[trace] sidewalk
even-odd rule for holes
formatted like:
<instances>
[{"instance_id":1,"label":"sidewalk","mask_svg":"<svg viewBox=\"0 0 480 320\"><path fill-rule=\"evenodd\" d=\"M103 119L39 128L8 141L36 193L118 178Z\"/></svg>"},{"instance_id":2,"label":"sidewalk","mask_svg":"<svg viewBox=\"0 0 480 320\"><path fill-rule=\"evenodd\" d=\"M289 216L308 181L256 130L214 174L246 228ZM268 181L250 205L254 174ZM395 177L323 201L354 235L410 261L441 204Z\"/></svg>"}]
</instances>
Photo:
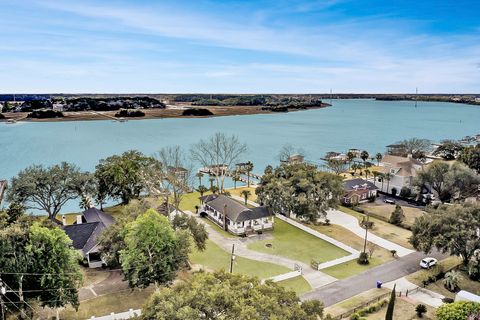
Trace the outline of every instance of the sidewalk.
<instances>
[{"instance_id":1,"label":"sidewalk","mask_svg":"<svg viewBox=\"0 0 480 320\"><path fill-rule=\"evenodd\" d=\"M356 218L338 210L332 209L328 211L327 216L331 223L339 225L349 230L357 235L362 238L365 236L365 230L359 224L357 218ZM368 234L368 241L373 243L388 250L396 250L398 256L401 257L408 255L416 251L404 247L390 241L382 238L370 232Z\"/></svg>"},{"instance_id":2,"label":"sidewalk","mask_svg":"<svg viewBox=\"0 0 480 320\"><path fill-rule=\"evenodd\" d=\"M421 288L414 284L410 282L404 277L403 277L385 284L384 285L386 288L393 289L393 286L396 285L396 291L399 292L401 291L404 295L408 291L414 290L413 293L409 293L408 297L424 304L437 308L443 304L442 298L446 298L442 295L427 289Z\"/></svg>"}]
</instances>

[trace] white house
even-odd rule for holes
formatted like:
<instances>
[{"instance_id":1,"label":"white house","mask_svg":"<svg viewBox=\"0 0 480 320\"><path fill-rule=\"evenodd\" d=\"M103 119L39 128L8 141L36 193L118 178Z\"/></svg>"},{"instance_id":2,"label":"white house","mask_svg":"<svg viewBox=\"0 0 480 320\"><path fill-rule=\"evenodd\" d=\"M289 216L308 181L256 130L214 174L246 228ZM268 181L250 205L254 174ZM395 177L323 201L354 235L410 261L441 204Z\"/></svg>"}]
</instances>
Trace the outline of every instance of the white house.
<instances>
[{"instance_id":1,"label":"white house","mask_svg":"<svg viewBox=\"0 0 480 320\"><path fill-rule=\"evenodd\" d=\"M402 157L385 154L380 164L382 174L389 174L390 180L386 178L384 179L383 186L377 181L375 183L377 187L380 187L383 192L391 193L393 188L397 189L397 195L403 187L411 188L413 185L413 180L417 175L417 171L423 169L423 164L420 160L415 159L410 156L406 157Z\"/></svg>"},{"instance_id":2,"label":"white house","mask_svg":"<svg viewBox=\"0 0 480 320\"><path fill-rule=\"evenodd\" d=\"M273 215L267 207L263 206L251 208L246 207L241 203L229 197L222 195L213 194L201 198L203 203L200 214L208 218L220 227L229 232L235 235L244 235L271 229L273 228L274 220Z\"/></svg>"}]
</instances>

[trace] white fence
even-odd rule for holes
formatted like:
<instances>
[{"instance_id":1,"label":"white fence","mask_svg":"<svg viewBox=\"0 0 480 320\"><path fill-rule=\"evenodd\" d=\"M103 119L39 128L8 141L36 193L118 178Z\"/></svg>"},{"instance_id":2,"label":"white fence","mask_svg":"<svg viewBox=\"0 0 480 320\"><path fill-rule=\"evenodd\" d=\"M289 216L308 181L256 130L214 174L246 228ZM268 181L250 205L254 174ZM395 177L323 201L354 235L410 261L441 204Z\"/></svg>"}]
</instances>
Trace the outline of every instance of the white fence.
<instances>
[{"instance_id":1,"label":"white fence","mask_svg":"<svg viewBox=\"0 0 480 320\"><path fill-rule=\"evenodd\" d=\"M98 317L93 316L88 320L117 320L128 319L132 318L136 316L140 316L141 315L141 311L140 309L136 310L130 309L129 311L120 313L112 313L109 315Z\"/></svg>"}]
</instances>

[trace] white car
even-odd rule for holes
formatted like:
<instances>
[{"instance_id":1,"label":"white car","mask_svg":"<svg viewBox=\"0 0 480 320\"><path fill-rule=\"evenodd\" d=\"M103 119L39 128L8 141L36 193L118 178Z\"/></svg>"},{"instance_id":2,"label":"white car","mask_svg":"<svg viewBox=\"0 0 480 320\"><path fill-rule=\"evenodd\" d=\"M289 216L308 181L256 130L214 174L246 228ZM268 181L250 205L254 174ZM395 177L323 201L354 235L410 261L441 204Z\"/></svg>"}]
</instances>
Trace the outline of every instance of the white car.
<instances>
[{"instance_id":1,"label":"white car","mask_svg":"<svg viewBox=\"0 0 480 320\"><path fill-rule=\"evenodd\" d=\"M420 267L425 269L429 269L437 264L438 260L434 258L430 257L425 257L427 258L422 259L420 263Z\"/></svg>"}]
</instances>

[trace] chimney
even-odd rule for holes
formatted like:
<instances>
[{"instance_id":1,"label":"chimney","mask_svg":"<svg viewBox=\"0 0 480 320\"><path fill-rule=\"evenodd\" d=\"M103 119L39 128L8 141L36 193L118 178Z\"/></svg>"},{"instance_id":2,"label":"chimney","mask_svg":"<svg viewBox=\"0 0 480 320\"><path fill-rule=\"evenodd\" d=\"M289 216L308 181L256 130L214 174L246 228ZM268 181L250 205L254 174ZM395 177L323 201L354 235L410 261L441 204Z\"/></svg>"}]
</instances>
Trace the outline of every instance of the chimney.
<instances>
[{"instance_id":1,"label":"chimney","mask_svg":"<svg viewBox=\"0 0 480 320\"><path fill-rule=\"evenodd\" d=\"M78 224L82 224L82 215L77 215L76 218L76 223Z\"/></svg>"},{"instance_id":2,"label":"chimney","mask_svg":"<svg viewBox=\"0 0 480 320\"><path fill-rule=\"evenodd\" d=\"M64 227L65 225L66 227L67 223L65 215L62 215L62 223Z\"/></svg>"}]
</instances>

